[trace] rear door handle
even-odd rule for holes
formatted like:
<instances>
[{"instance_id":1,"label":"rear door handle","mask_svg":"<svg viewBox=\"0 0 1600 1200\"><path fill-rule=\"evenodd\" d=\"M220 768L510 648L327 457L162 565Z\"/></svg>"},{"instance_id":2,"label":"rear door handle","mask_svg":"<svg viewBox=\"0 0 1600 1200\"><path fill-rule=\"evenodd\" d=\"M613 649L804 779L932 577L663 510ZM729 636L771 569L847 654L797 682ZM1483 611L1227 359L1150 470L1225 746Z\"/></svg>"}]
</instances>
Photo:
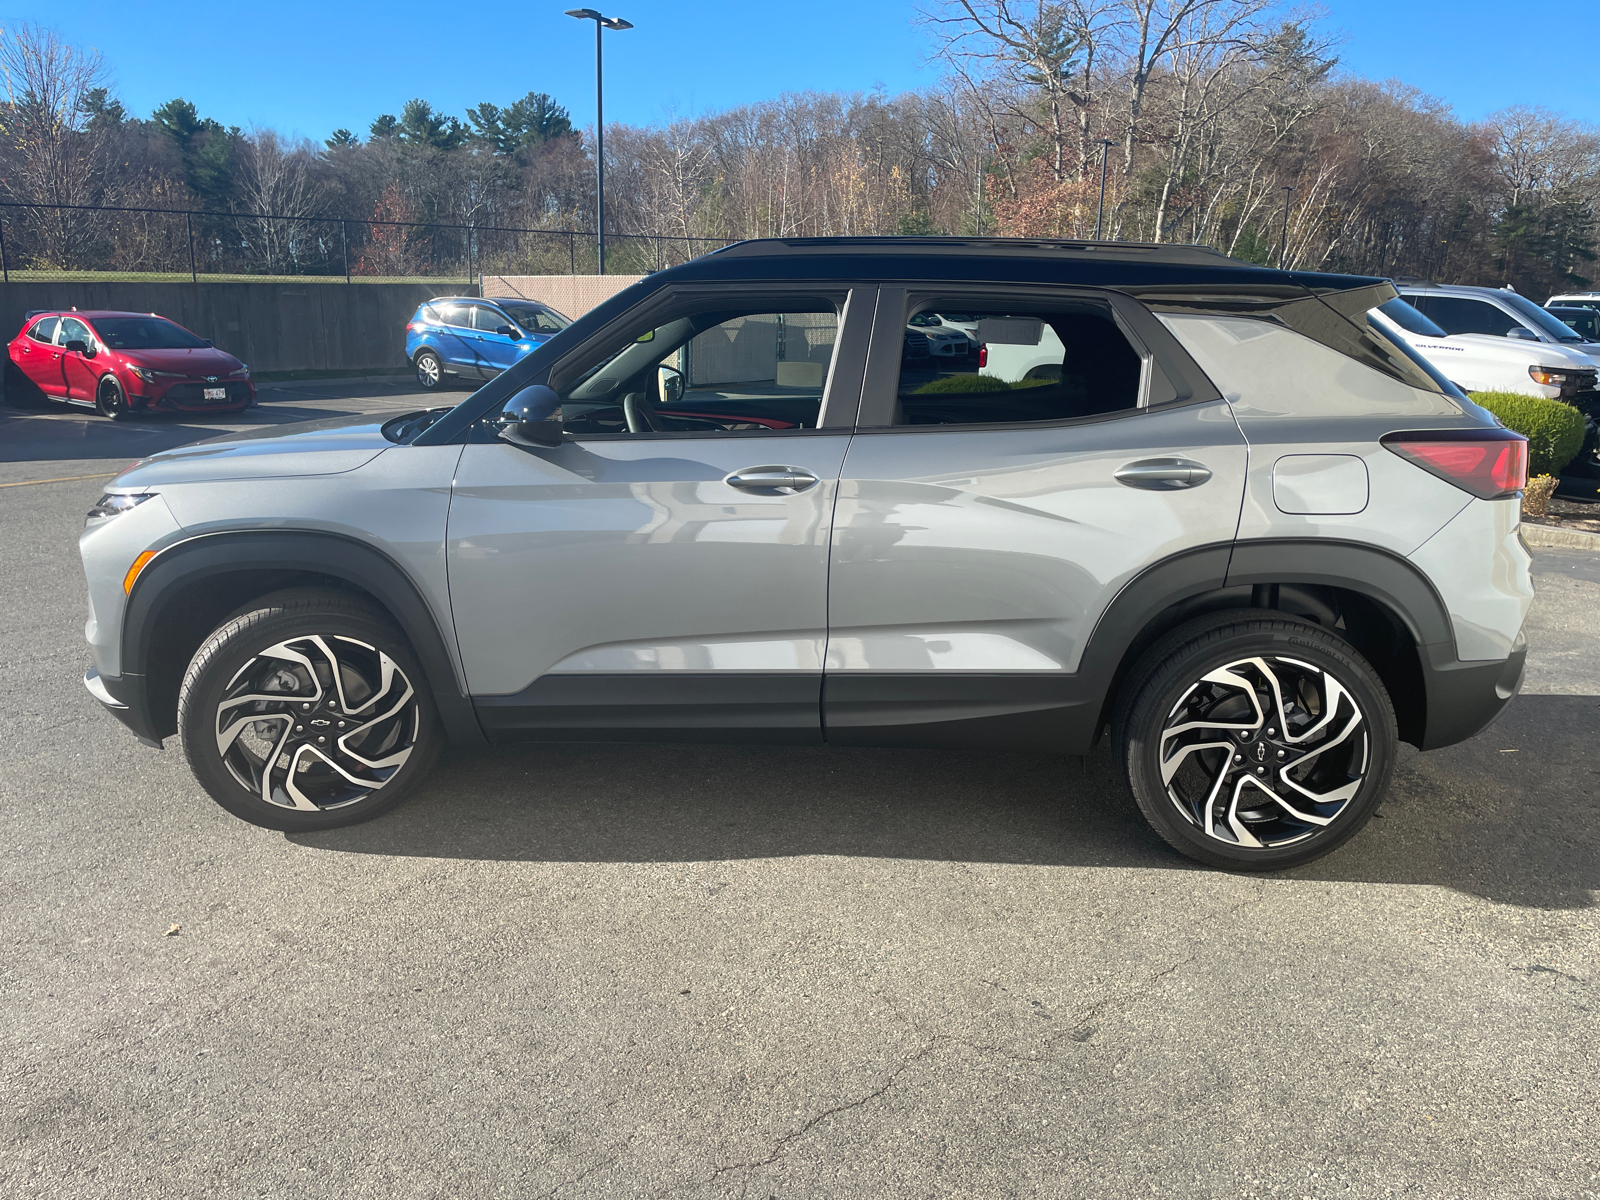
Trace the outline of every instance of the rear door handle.
<instances>
[{"instance_id":1,"label":"rear door handle","mask_svg":"<svg viewBox=\"0 0 1600 1200\"><path fill-rule=\"evenodd\" d=\"M742 469L726 476L724 481L727 485L741 490L761 492L782 489L801 491L811 487L819 481L817 477L804 469L790 466L772 466L768 465Z\"/></svg>"},{"instance_id":2,"label":"rear door handle","mask_svg":"<svg viewBox=\"0 0 1600 1200\"><path fill-rule=\"evenodd\" d=\"M1164 457L1141 460L1126 464L1113 474L1117 481L1127 486L1148 490L1177 490L1201 485L1212 477L1212 472L1202 464L1186 458Z\"/></svg>"}]
</instances>

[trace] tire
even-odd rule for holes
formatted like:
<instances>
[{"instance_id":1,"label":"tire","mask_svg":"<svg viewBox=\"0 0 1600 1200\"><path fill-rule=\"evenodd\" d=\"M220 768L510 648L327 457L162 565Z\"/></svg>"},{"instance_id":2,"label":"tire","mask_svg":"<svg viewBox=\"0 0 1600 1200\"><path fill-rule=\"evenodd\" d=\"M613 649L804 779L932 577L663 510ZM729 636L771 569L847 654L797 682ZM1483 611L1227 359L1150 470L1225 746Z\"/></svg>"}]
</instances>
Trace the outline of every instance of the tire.
<instances>
[{"instance_id":1,"label":"tire","mask_svg":"<svg viewBox=\"0 0 1600 1200\"><path fill-rule=\"evenodd\" d=\"M128 403L125 392L114 376L108 375L102 378L96 388L96 409L99 414L114 421L123 421L132 416L132 410Z\"/></svg>"},{"instance_id":2,"label":"tire","mask_svg":"<svg viewBox=\"0 0 1600 1200\"><path fill-rule=\"evenodd\" d=\"M1179 627L1152 646L1130 673L1113 720L1115 739L1134 796L1146 820L1172 847L1202 863L1235 871L1278 870L1306 863L1328 854L1355 836L1376 810L1393 772L1398 738L1393 706L1384 685L1365 659L1337 634L1297 618L1258 610L1236 610L1203 617Z\"/></svg>"},{"instance_id":3,"label":"tire","mask_svg":"<svg viewBox=\"0 0 1600 1200\"><path fill-rule=\"evenodd\" d=\"M444 388L445 380L442 362L436 354L431 351L424 350L416 355L413 363L419 388L424 391L438 391Z\"/></svg>"},{"instance_id":4,"label":"tire","mask_svg":"<svg viewBox=\"0 0 1600 1200\"><path fill-rule=\"evenodd\" d=\"M224 809L260 827L289 832L305 832L354 824L377 816L400 804L432 767L443 742L426 677L404 637L384 615L339 592L305 589L282 592L259 600L218 627L198 649L182 681L178 705L178 729L184 755L198 782ZM334 686L334 663L338 663L341 686Z\"/></svg>"},{"instance_id":5,"label":"tire","mask_svg":"<svg viewBox=\"0 0 1600 1200\"><path fill-rule=\"evenodd\" d=\"M16 408L37 409L45 406L49 398L9 357L5 366L4 384L5 398L8 405Z\"/></svg>"}]
</instances>

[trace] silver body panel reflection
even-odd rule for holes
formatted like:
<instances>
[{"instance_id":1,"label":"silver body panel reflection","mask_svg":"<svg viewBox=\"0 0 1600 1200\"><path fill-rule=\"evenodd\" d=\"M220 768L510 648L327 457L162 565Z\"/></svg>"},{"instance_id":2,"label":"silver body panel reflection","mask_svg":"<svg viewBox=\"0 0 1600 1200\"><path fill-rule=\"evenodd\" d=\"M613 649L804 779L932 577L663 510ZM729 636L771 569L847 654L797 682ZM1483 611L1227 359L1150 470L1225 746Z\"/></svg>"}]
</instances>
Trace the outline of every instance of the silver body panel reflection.
<instances>
[{"instance_id":1,"label":"silver body panel reflection","mask_svg":"<svg viewBox=\"0 0 1600 1200\"><path fill-rule=\"evenodd\" d=\"M1064 426L968 430L903 428L855 438L844 465L833 540L827 672L1073 672L1097 619L1123 584L1149 565L1193 547L1232 541L1238 524L1247 464L1246 444L1225 401ZM1178 490L1144 490L1119 483L1113 474L1130 461L1165 455L1192 457L1212 472L1206 483Z\"/></svg>"},{"instance_id":2,"label":"silver body panel reflection","mask_svg":"<svg viewBox=\"0 0 1600 1200\"><path fill-rule=\"evenodd\" d=\"M576 442L535 454L502 444L466 446L459 465L450 516L448 546L451 597L462 660L473 695L517 694L545 674L639 672L796 673L820 676L827 625L827 559L833 501L849 435L821 433L795 437L641 438ZM805 469L820 481L803 491L744 492L722 482L732 472L775 461Z\"/></svg>"}]
</instances>

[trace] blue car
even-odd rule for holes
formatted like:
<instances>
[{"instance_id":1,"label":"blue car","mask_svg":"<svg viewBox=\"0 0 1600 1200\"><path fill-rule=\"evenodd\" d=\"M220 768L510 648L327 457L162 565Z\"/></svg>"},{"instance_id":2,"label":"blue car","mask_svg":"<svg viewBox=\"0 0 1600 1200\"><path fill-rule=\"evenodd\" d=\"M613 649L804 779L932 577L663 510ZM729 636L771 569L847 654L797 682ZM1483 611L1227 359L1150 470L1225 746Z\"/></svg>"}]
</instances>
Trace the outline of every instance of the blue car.
<instances>
[{"instance_id":1,"label":"blue car","mask_svg":"<svg viewBox=\"0 0 1600 1200\"><path fill-rule=\"evenodd\" d=\"M566 317L547 306L520 298L486 300L468 297L437 297L421 304L407 325L406 354L422 391L434 391L458 381L478 382L493 378L571 323Z\"/></svg>"}]
</instances>

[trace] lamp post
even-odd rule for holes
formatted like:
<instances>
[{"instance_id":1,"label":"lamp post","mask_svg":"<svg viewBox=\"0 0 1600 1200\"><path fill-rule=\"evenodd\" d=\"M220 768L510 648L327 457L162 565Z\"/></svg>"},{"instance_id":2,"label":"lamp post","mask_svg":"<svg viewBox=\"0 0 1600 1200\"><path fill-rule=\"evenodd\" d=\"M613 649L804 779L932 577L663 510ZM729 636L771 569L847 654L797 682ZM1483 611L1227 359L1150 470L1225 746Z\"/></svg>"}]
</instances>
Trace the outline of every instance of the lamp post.
<instances>
[{"instance_id":1,"label":"lamp post","mask_svg":"<svg viewBox=\"0 0 1600 1200\"><path fill-rule=\"evenodd\" d=\"M1102 147L1102 167L1097 215L1095 241L1101 241L1103 221L1103 214L1109 150L1114 143L1111 139L1098 139Z\"/></svg>"},{"instance_id":2,"label":"lamp post","mask_svg":"<svg viewBox=\"0 0 1600 1200\"><path fill-rule=\"evenodd\" d=\"M1296 189L1292 186L1285 186L1285 204L1280 251L1280 269L1285 269L1286 260L1287 234L1289 219L1290 199L1292 191Z\"/></svg>"},{"instance_id":3,"label":"lamp post","mask_svg":"<svg viewBox=\"0 0 1600 1200\"><path fill-rule=\"evenodd\" d=\"M593 8L566 10L566 15L579 19L587 19L595 21L596 79L596 124L597 204L596 213L598 274L605 275L604 196L603 103L602 70L602 34L604 29L621 30L633 28L632 23L617 17L606 17Z\"/></svg>"}]
</instances>

